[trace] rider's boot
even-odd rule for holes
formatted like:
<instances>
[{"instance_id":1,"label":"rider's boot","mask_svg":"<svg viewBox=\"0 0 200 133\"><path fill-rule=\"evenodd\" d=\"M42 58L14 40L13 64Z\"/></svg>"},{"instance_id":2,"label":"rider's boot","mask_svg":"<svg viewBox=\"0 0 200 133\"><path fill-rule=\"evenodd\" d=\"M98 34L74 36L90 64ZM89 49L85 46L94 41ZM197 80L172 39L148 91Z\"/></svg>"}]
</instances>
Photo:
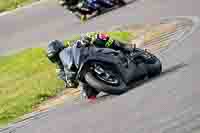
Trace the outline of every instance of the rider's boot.
<instances>
[{"instance_id":1,"label":"rider's boot","mask_svg":"<svg viewBox=\"0 0 200 133\"><path fill-rule=\"evenodd\" d=\"M89 101L94 100L96 100L96 96L100 93L98 92L94 89L90 87L90 86L86 84L81 82L80 84L79 82L80 95L82 100L88 99Z\"/></svg>"}]
</instances>

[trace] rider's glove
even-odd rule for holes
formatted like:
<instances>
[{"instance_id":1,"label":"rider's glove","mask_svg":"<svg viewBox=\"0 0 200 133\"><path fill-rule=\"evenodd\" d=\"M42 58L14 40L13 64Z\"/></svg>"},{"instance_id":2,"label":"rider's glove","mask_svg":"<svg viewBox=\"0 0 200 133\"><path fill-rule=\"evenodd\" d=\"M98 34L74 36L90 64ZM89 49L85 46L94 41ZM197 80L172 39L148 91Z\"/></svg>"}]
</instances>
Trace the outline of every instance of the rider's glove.
<instances>
[{"instance_id":1,"label":"rider's glove","mask_svg":"<svg viewBox=\"0 0 200 133\"><path fill-rule=\"evenodd\" d=\"M75 88L79 85L73 80L66 80L65 87L68 88Z\"/></svg>"}]
</instances>

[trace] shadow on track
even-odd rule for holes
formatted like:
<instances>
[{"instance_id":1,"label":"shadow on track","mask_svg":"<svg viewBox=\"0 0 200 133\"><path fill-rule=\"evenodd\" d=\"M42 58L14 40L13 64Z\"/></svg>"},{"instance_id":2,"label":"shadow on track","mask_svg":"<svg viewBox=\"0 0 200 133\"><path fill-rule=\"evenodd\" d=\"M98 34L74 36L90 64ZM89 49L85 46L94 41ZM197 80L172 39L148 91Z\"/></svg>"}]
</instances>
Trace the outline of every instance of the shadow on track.
<instances>
[{"instance_id":1,"label":"shadow on track","mask_svg":"<svg viewBox=\"0 0 200 133\"><path fill-rule=\"evenodd\" d=\"M135 88L144 84L145 83L147 83L157 79L158 78L162 77L168 74L176 72L181 69L187 66L188 66L188 64L182 63L175 65L170 67L165 70L159 75L155 77L145 80L140 81L132 84L131 86L130 84L130 89L128 90L131 90Z\"/></svg>"},{"instance_id":2,"label":"shadow on track","mask_svg":"<svg viewBox=\"0 0 200 133\"><path fill-rule=\"evenodd\" d=\"M188 64L182 63L175 65L170 67L165 70L159 75L155 77L148 79L140 81L134 83L129 86L129 90L128 91L135 89L135 88L140 86L146 83L151 82L152 82L152 81L164 76L168 75L168 74L176 72L185 67L189 65ZM105 100L109 98L111 98L115 97L115 96L107 94L105 94L101 96L98 98L98 102L100 99L100 101Z\"/></svg>"}]
</instances>

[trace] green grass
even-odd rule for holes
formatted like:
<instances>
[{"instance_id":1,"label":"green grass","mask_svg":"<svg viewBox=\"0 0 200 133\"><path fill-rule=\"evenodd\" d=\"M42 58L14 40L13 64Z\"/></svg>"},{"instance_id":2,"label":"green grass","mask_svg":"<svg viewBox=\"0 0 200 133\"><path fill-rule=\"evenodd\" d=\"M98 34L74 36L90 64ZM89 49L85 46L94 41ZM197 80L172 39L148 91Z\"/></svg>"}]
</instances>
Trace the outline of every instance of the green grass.
<instances>
[{"instance_id":1,"label":"green grass","mask_svg":"<svg viewBox=\"0 0 200 133\"><path fill-rule=\"evenodd\" d=\"M62 81L57 80L54 66L49 62L45 56L43 49L39 48L32 49L27 49L17 54L0 58L0 107L1 105L0 112L0 123L6 123L28 112L31 112L34 106L35 105L40 103L45 100L49 97L55 95L60 89L63 85Z\"/></svg>"},{"instance_id":2,"label":"green grass","mask_svg":"<svg viewBox=\"0 0 200 133\"><path fill-rule=\"evenodd\" d=\"M108 32L109 35L114 39L116 39L125 43L127 43L131 40L136 37L136 34L135 34L131 32Z\"/></svg>"},{"instance_id":3,"label":"green grass","mask_svg":"<svg viewBox=\"0 0 200 133\"><path fill-rule=\"evenodd\" d=\"M0 124L4 124L10 122L14 120L18 117L32 111L34 107L39 104L45 100L49 97L56 95L61 89L64 86L63 81L57 79L55 68L56 66L48 61L45 55L45 50L41 48L30 48L13 55L5 56L0 57L0 108ZM111 32L110 35L114 38L125 41L128 41L132 35L132 34L125 32L119 33L121 32ZM70 42L80 37L78 35L70 40Z\"/></svg>"},{"instance_id":4,"label":"green grass","mask_svg":"<svg viewBox=\"0 0 200 133\"><path fill-rule=\"evenodd\" d=\"M0 0L0 12L1 12L14 9L18 7L19 6L25 5L26 4L31 3L36 0Z\"/></svg>"}]
</instances>

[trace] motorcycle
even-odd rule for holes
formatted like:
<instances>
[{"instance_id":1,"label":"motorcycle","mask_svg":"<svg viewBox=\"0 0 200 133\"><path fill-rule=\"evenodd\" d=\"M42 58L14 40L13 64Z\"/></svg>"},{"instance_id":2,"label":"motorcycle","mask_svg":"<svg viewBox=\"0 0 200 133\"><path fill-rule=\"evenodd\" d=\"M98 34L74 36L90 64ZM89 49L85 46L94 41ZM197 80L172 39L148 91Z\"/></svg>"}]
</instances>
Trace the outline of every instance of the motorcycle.
<instances>
[{"instance_id":1,"label":"motorcycle","mask_svg":"<svg viewBox=\"0 0 200 133\"><path fill-rule=\"evenodd\" d=\"M68 7L69 10L73 13L80 19L82 20L80 21L84 21L92 17L94 17L109 11L123 6L127 4L126 3L124 0L86 0L82 2L81 2L76 6L72 8ZM62 4L60 5L64 5L65 2L61 2Z\"/></svg>"},{"instance_id":2,"label":"motorcycle","mask_svg":"<svg viewBox=\"0 0 200 133\"><path fill-rule=\"evenodd\" d=\"M160 74L162 70L162 65L160 60L156 56L145 50L137 48L136 47L132 48L130 53L125 53L111 49L107 48L103 48L89 47L84 48L70 47L71 54L67 56L68 64L74 64L74 66L78 70L76 73L76 80L89 86L93 89L94 92L105 92L109 94L116 95L121 94L129 90L129 86L131 83L143 80L147 77L150 78L156 76ZM73 65L70 65L69 68L73 67Z\"/></svg>"}]
</instances>

